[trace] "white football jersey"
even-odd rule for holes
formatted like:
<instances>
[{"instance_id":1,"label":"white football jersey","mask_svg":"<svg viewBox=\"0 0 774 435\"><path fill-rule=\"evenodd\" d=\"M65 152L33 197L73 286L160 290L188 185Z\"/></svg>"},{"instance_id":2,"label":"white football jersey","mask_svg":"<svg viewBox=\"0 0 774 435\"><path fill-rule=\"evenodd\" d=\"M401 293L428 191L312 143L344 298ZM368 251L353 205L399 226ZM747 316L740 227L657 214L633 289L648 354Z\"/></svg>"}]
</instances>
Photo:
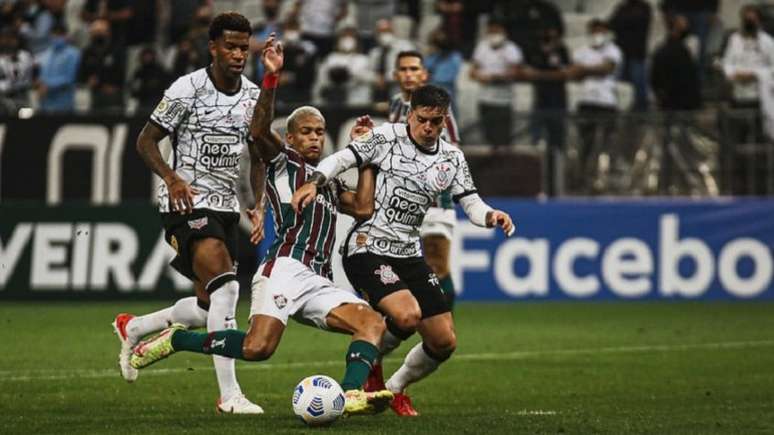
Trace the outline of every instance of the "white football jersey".
<instances>
[{"instance_id":1,"label":"white football jersey","mask_svg":"<svg viewBox=\"0 0 774 435\"><path fill-rule=\"evenodd\" d=\"M172 143L172 151L167 162L174 171L199 192L194 199L194 208L205 208L220 211L239 212L239 202L237 198L240 156L249 139L249 127L260 88L242 75L240 90L230 94L217 90L208 68L203 68L179 78L165 92L163 98L151 115L150 122L168 132ZM171 212L166 184L162 183L158 193L160 212Z\"/></svg>"},{"instance_id":2,"label":"white football jersey","mask_svg":"<svg viewBox=\"0 0 774 435\"><path fill-rule=\"evenodd\" d=\"M422 256L419 233L419 229L427 211L442 192L448 189L455 201L476 191L464 153L440 137L433 153L426 151L416 146L408 134L408 124L394 124L386 123L376 128L369 134L351 143L348 147L355 155L359 166L370 164L378 167L375 190L375 212L369 220L355 223L350 230L344 246L346 256L367 252L394 257L413 257Z\"/></svg>"}]
</instances>

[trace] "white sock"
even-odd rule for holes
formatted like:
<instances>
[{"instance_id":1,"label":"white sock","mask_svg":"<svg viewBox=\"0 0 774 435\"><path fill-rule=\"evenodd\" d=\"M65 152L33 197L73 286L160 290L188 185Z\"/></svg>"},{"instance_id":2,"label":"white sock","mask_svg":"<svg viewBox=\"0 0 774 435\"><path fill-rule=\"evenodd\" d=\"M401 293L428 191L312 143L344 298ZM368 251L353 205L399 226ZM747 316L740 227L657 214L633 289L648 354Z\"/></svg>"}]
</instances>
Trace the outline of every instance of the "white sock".
<instances>
[{"instance_id":1,"label":"white sock","mask_svg":"<svg viewBox=\"0 0 774 435\"><path fill-rule=\"evenodd\" d=\"M219 331L236 328L235 315L239 292L239 285L235 278L227 281L210 293L210 307L207 319L207 332ZM242 394L241 389L237 381L235 371L235 359L214 355L213 361L222 401L226 401L236 395ZM221 279L223 275L210 282Z\"/></svg>"},{"instance_id":2,"label":"white sock","mask_svg":"<svg viewBox=\"0 0 774 435\"><path fill-rule=\"evenodd\" d=\"M172 316L173 306L141 316L136 316L127 323L126 327L126 331L128 339L132 345L138 343L140 339L149 334L158 332L168 327Z\"/></svg>"},{"instance_id":3,"label":"white sock","mask_svg":"<svg viewBox=\"0 0 774 435\"><path fill-rule=\"evenodd\" d=\"M437 369L440 364L439 361L431 357L424 351L422 342L419 342L410 350L405 359L403 364L392 376L386 383L386 388L395 393L401 393L411 384L423 379Z\"/></svg>"},{"instance_id":4,"label":"white sock","mask_svg":"<svg viewBox=\"0 0 774 435\"><path fill-rule=\"evenodd\" d=\"M205 327L207 323L208 311L199 306L197 297L193 296L181 299L172 307L171 319L171 323L179 323L184 325L189 329L195 329Z\"/></svg>"},{"instance_id":5,"label":"white sock","mask_svg":"<svg viewBox=\"0 0 774 435\"><path fill-rule=\"evenodd\" d=\"M128 339L135 345L140 339L149 334L158 332L168 327L173 323L180 323L186 326L190 329L203 327L206 325L207 311L198 306L196 296L191 296L177 301L173 306L145 315L136 317L129 321L126 328Z\"/></svg>"},{"instance_id":6,"label":"white sock","mask_svg":"<svg viewBox=\"0 0 774 435\"><path fill-rule=\"evenodd\" d=\"M379 347L379 355L377 361L379 364L383 358L399 347L403 340L399 338L392 334L389 330L385 330L384 334L383 334L381 343Z\"/></svg>"}]
</instances>

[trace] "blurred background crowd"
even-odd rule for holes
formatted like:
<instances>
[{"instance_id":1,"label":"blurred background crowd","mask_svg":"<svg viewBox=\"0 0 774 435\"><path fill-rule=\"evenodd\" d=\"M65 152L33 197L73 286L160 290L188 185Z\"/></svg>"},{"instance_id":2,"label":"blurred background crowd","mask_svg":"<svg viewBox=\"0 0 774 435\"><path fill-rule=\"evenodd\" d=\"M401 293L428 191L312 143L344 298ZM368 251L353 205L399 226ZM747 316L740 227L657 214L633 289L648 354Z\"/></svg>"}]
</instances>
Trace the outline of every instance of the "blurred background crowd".
<instances>
[{"instance_id":1,"label":"blurred background crowd","mask_svg":"<svg viewBox=\"0 0 774 435\"><path fill-rule=\"evenodd\" d=\"M390 97L399 91L392 72L398 52L413 49L423 53L431 82L445 87L453 96L464 148L473 154L541 156L545 180L541 194L774 194L774 157L768 133L769 80L774 70L774 41L767 31L774 28L774 2L725 0L183 0L0 0L0 109L5 116L27 117L39 112L147 114L174 78L209 64L207 28L215 13L237 9L255 24L251 49L257 54L268 34L276 31L285 46L285 62L277 104L285 109L312 102L325 108L358 107L376 114L386 112ZM256 54L245 74L259 82L262 72Z\"/></svg>"}]
</instances>

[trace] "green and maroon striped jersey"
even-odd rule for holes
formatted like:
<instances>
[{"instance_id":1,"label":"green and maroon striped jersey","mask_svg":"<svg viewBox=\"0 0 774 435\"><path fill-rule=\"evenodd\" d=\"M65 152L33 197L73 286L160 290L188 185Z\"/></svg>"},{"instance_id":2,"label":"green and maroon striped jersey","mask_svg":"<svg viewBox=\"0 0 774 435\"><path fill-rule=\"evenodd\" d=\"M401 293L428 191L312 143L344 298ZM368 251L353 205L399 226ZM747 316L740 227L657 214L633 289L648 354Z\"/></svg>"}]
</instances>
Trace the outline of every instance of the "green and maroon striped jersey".
<instances>
[{"instance_id":1,"label":"green and maroon striped jersey","mask_svg":"<svg viewBox=\"0 0 774 435\"><path fill-rule=\"evenodd\" d=\"M315 170L314 166L307 164L301 155L288 146L266 166L266 193L273 211L276 238L265 257L263 275L270 276L276 257L291 257L308 266L317 273L332 280L331 255L335 240L339 182L335 179L318 189L316 198L298 215L291 206L291 199L295 191L303 185Z\"/></svg>"}]
</instances>

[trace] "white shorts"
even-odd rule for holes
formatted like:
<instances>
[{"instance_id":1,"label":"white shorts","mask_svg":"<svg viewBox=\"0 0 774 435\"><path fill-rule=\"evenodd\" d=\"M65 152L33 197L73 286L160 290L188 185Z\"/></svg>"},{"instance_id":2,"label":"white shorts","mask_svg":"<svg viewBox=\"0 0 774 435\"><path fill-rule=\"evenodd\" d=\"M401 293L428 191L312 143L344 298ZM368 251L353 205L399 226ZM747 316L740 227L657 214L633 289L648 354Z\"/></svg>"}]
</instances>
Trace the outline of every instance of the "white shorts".
<instances>
[{"instance_id":1,"label":"white shorts","mask_svg":"<svg viewBox=\"0 0 774 435\"><path fill-rule=\"evenodd\" d=\"M440 235L449 240L452 240L454 228L456 224L456 214L454 209L447 209L435 207L432 207L428 209L420 229L420 236L423 238L432 235Z\"/></svg>"},{"instance_id":2,"label":"white shorts","mask_svg":"<svg viewBox=\"0 0 774 435\"><path fill-rule=\"evenodd\" d=\"M331 281L317 274L308 267L299 261L288 257L279 257L275 261L270 278L262 275L264 265L260 266L253 278L250 317L258 314L270 316L278 319L286 325L289 317L293 317L298 322L328 330L326 319L331 310L344 304L353 303L368 305L368 303L353 293L336 287Z\"/></svg>"}]
</instances>

